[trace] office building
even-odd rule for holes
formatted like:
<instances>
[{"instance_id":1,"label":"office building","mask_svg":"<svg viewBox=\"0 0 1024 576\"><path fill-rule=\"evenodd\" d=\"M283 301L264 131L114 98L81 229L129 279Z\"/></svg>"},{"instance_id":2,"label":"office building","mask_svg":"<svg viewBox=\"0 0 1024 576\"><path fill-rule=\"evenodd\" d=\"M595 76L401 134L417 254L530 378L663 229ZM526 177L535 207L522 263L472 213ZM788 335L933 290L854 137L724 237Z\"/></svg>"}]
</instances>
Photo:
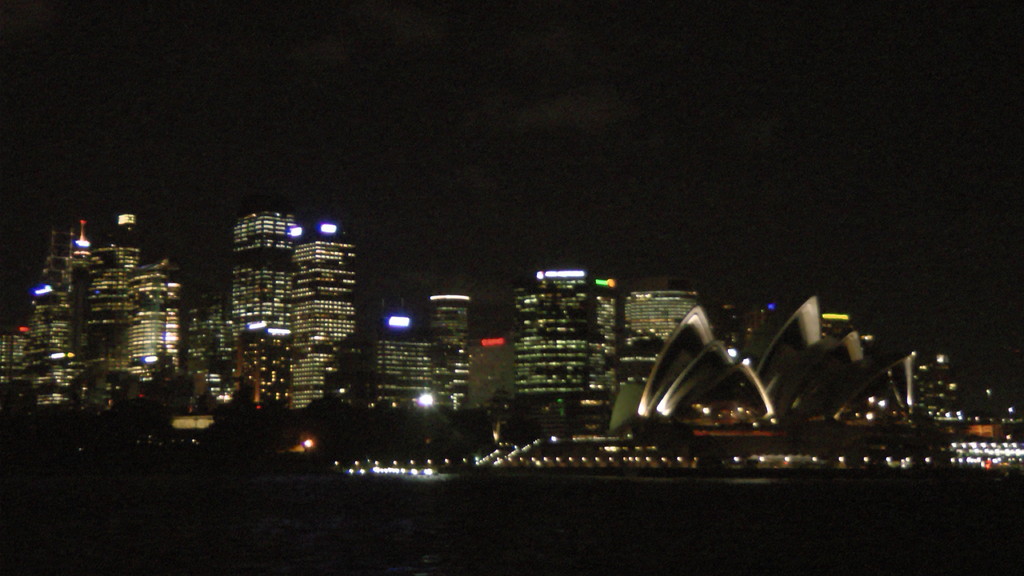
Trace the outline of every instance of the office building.
<instances>
[{"instance_id":1,"label":"office building","mask_svg":"<svg viewBox=\"0 0 1024 576\"><path fill-rule=\"evenodd\" d=\"M545 432L557 436L581 436L599 434L607 428L611 398L616 388L616 297L614 280L593 277L583 270L550 270L537 272L534 278L515 289L516 338L514 347L516 399L517 407L535 418Z\"/></svg>"},{"instance_id":2,"label":"office building","mask_svg":"<svg viewBox=\"0 0 1024 576\"><path fill-rule=\"evenodd\" d=\"M73 234L55 231L51 231L51 242L42 276L42 282L32 289L32 309L28 326L28 337L24 353L26 371L25 376L29 380L40 405L60 405L69 406L77 401L77 393L72 387L72 381L80 370L80 363L73 350L73 318L81 312L72 309L72 283L71 266Z\"/></svg>"},{"instance_id":3,"label":"office building","mask_svg":"<svg viewBox=\"0 0 1024 576\"><path fill-rule=\"evenodd\" d=\"M376 404L380 406L406 407L421 403L432 404L434 397L432 363L431 357L432 345L425 331L414 324L410 316L406 314L392 314L386 316L376 346L376 363L377 381Z\"/></svg>"},{"instance_id":4,"label":"office building","mask_svg":"<svg viewBox=\"0 0 1024 576\"><path fill-rule=\"evenodd\" d=\"M237 336L237 365L236 370L239 395L257 404L274 404L286 407L291 407L291 395L292 335L289 329L271 327L261 321L244 327Z\"/></svg>"},{"instance_id":5,"label":"office building","mask_svg":"<svg viewBox=\"0 0 1024 576\"><path fill-rule=\"evenodd\" d=\"M917 368L913 401L915 414L936 418L955 418L960 406L961 388L955 378L949 356L945 354L936 354L932 360L918 364Z\"/></svg>"},{"instance_id":6,"label":"office building","mask_svg":"<svg viewBox=\"0 0 1024 576\"><path fill-rule=\"evenodd\" d=\"M23 326L13 330L0 330L0 411L9 412L13 407L22 405L18 397L28 392L23 374L24 366L24 353L27 340L28 326Z\"/></svg>"},{"instance_id":7,"label":"office building","mask_svg":"<svg viewBox=\"0 0 1024 576\"><path fill-rule=\"evenodd\" d=\"M354 292L355 287L354 246L347 241L338 225L324 222L295 236L297 240L293 253L294 277L291 298L291 320L294 350L292 407L301 408L328 393L339 394L342 387L337 378L339 346L355 333L355 315Z\"/></svg>"},{"instance_id":8,"label":"office building","mask_svg":"<svg viewBox=\"0 0 1024 576\"><path fill-rule=\"evenodd\" d=\"M476 340L469 346L469 377L467 403L470 407L491 406L503 408L510 404L515 392L515 371L513 338L506 336L497 336Z\"/></svg>"}]
</instances>

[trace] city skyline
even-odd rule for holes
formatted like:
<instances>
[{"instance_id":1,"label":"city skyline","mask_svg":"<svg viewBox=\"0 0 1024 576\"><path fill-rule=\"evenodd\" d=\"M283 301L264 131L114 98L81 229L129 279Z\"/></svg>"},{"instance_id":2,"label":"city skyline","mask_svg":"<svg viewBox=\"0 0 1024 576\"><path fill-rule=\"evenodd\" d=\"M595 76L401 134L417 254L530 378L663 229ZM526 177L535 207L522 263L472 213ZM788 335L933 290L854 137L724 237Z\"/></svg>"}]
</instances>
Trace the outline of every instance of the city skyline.
<instances>
[{"instance_id":1,"label":"city skyline","mask_svg":"<svg viewBox=\"0 0 1024 576\"><path fill-rule=\"evenodd\" d=\"M13 12L2 43L4 108L1 321L21 324L46 251L50 228L110 222L116 213L138 213L146 263L169 257L181 267L183 290L225 289L230 268L230 228L241 198L254 191L283 194L312 216L337 215L360 249L359 298L422 301L431 293L467 294L497 328L510 316L512 285L537 270L576 267L616 278L670 275L688 278L701 296L752 304L780 301L792 307L817 294L826 310L847 313L888 347L947 353L965 385L1021 394L1021 361L1020 232L1020 65L1011 56L1022 21L1022 7L1004 4L943 12L911 8L816 9L761 7L741 10L664 7L654 12L609 4L587 9L529 4L503 10L465 5L456 10L398 2L335 7L153 9L147 13L51 4L42 12Z\"/></svg>"},{"instance_id":2,"label":"city skyline","mask_svg":"<svg viewBox=\"0 0 1024 576\"><path fill-rule=\"evenodd\" d=\"M414 400L429 387L444 405L460 406L466 397L467 347L476 345L469 332L470 295L430 295L429 314L422 313L424 303L404 301L397 307L382 302L367 314L374 322L358 329L353 297L355 250L339 225L326 221L301 223L287 212L251 208L280 200L251 197L233 227L235 259L231 292L193 294L197 307L182 308L178 268L166 258L149 265L129 243L137 241L135 215L117 214L117 229L87 237L84 220L66 235L54 232L42 275L45 282L32 288L34 313L20 331L41 348L29 352L38 367L45 363L58 381L73 379L80 367L94 365L104 371L122 361L130 372L148 382L157 369L200 377L218 402L224 401L223 368L212 370L224 353L221 331L237 338L242 361L235 373L238 389L261 390L293 408L301 408L326 394L353 401L350 388L359 384L338 373L343 357L373 342L378 374L402 374L395 383L382 382ZM776 301L747 309L689 290L687 281L670 277L619 280L599 277L580 269L542 270L515 286L515 319L500 332L512 335L516 353L516 393L525 399L538 390L579 391L581 376L590 383L582 388L603 390L605 408L618 387L643 386L667 335L686 323L687 312L703 300L712 306L711 322L700 310L705 322L721 331L714 345L733 356L748 346L757 358L766 330L777 329L789 312ZM882 348L884 355L898 354L925 395L934 396L931 415L946 414L953 408L1000 412L1013 403L993 390L975 390L974 399L946 355ZM858 329L850 314L820 311L817 297L811 297L817 334L875 349L875 334ZM136 303L127 318L123 360L114 352L119 338L105 332L111 320L108 300L116 295ZM110 291L110 254L129 253L134 265L121 269L127 280L122 288ZM69 358L84 359L85 364L66 373ZM382 395L379 399L400 403L400 396ZM233 319L214 320L227 311ZM793 314L806 314L807 302ZM553 358L563 365L552 372ZM276 359L264 366L259 357Z\"/></svg>"}]
</instances>

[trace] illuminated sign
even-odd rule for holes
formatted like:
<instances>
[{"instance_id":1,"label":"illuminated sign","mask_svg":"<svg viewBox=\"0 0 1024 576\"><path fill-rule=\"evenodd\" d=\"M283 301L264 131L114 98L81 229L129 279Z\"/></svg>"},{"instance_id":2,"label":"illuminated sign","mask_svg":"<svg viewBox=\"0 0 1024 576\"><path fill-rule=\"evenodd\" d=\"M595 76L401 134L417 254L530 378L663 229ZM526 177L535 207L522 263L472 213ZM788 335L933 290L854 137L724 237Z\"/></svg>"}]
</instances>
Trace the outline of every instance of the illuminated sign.
<instances>
[{"instance_id":1,"label":"illuminated sign","mask_svg":"<svg viewBox=\"0 0 1024 576\"><path fill-rule=\"evenodd\" d=\"M278 336L290 335L291 331L287 329L275 328L268 328L267 333L271 335Z\"/></svg>"},{"instance_id":2,"label":"illuminated sign","mask_svg":"<svg viewBox=\"0 0 1024 576\"><path fill-rule=\"evenodd\" d=\"M20 333L28 333L30 330L31 329L27 326L20 326L18 329Z\"/></svg>"},{"instance_id":3,"label":"illuminated sign","mask_svg":"<svg viewBox=\"0 0 1024 576\"><path fill-rule=\"evenodd\" d=\"M293 238L297 238L301 236L303 232L302 228L297 226L293 226L288 231L288 235Z\"/></svg>"},{"instance_id":4,"label":"illuminated sign","mask_svg":"<svg viewBox=\"0 0 1024 576\"><path fill-rule=\"evenodd\" d=\"M595 279L595 284L601 286L605 286L610 288L614 288L616 284L615 279Z\"/></svg>"},{"instance_id":5,"label":"illuminated sign","mask_svg":"<svg viewBox=\"0 0 1024 576\"><path fill-rule=\"evenodd\" d=\"M131 214L122 214L117 216L117 221L118 225L135 225L136 221L135 215Z\"/></svg>"},{"instance_id":6,"label":"illuminated sign","mask_svg":"<svg viewBox=\"0 0 1024 576\"><path fill-rule=\"evenodd\" d=\"M411 324L411 320L409 317L401 316L390 316L387 320L387 325L392 328L408 328Z\"/></svg>"},{"instance_id":7,"label":"illuminated sign","mask_svg":"<svg viewBox=\"0 0 1024 576\"><path fill-rule=\"evenodd\" d=\"M767 306L767 310L770 311L774 311L776 308L776 303L772 302L774 303L768 303Z\"/></svg>"},{"instance_id":8,"label":"illuminated sign","mask_svg":"<svg viewBox=\"0 0 1024 576\"><path fill-rule=\"evenodd\" d=\"M329 223L322 223L319 227L320 233L327 235L332 235L337 233L338 229L337 225Z\"/></svg>"},{"instance_id":9,"label":"illuminated sign","mask_svg":"<svg viewBox=\"0 0 1024 576\"><path fill-rule=\"evenodd\" d=\"M248 324L247 327L248 330L257 330L265 328L267 326L266 322L256 322Z\"/></svg>"},{"instance_id":10,"label":"illuminated sign","mask_svg":"<svg viewBox=\"0 0 1024 576\"><path fill-rule=\"evenodd\" d=\"M850 317L846 314L824 313L820 316L826 320L830 320L849 321Z\"/></svg>"},{"instance_id":11,"label":"illuminated sign","mask_svg":"<svg viewBox=\"0 0 1024 576\"><path fill-rule=\"evenodd\" d=\"M485 338L480 341L481 346L487 347L500 346L504 345L506 343L506 339L502 337L495 338Z\"/></svg>"},{"instance_id":12,"label":"illuminated sign","mask_svg":"<svg viewBox=\"0 0 1024 576\"><path fill-rule=\"evenodd\" d=\"M157 362L158 361L158 357L154 355L149 355L151 356L146 356L141 359L144 363L148 364L152 364Z\"/></svg>"},{"instance_id":13,"label":"illuminated sign","mask_svg":"<svg viewBox=\"0 0 1024 576\"><path fill-rule=\"evenodd\" d=\"M538 271L536 275L537 279L541 280L549 278L582 278L586 276L586 272L581 270L552 270L548 271Z\"/></svg>"},{"instance_id":14,"label":"illuminated sign","mask_svg":"<svg viewBox=\"0 0 1024 576\"><path fill-rule=\"evenodd\" d=\"M34 296L41 296L53 292L52 286L47 284L48 285L43 285L33 291Z\"/></svg>"},{"instance_id":15,"label":"illuminated sign","mask_svg":"<svg viewBox=\"0 0 1024 576\"><path fill-rule=\"evenodd\" d=\"M430 301L449 300L470 301L470 297L462 295L435 295L430 297Z\"/></svg>"}]
</instances>

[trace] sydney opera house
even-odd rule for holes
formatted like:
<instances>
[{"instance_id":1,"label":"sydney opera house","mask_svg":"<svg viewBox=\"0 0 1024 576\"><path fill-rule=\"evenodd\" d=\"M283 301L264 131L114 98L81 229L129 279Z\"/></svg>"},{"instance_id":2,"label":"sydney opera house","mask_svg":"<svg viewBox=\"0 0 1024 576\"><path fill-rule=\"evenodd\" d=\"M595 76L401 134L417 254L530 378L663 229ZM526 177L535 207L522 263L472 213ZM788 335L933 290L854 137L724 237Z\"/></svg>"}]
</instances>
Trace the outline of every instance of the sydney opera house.
<instances>
[{"instance_id":1,"label":"sydney opera house","mask_svg":"<svg viewBox=\"0 0 1024 576\"><path fill-rule=\"evenodd\" d=\"M636 419L658 418L698 425L751 424L761 422L781 424L819 420L842 422L905 421L913 411L913 354L882 360L865 356L858 332L850 331L841 338L823 335L817 298L812 296L774 333L755 338L746 350L730 349L714 337L711 324L700 305L691 310L668 339L639 399L622 398Z\"/></svg>"},{"instance_id":2,"label":"sydney opera house","mask_svg":"<svg viewBox=\"0 0 1024 576\"><path fill-rule=\"evenodd\" d=\"M822 461L844 461L847 456L855 456L858 462L870 461L870 453L927 456L936 440L931 429L914 421L914 354L878 358L865 353L859 333L852 330L839 336L823 335L818 299L812 296L777 329L753 335L744 350L732 349L716 338L707 315L699 305L691 310L667 339L643 390L621 390L611 420L612 433L628 432L642 441L653 438L659 445L676 444L691 453L740 460L774 454L799 455Z\"/></svg>"}]
</instances>

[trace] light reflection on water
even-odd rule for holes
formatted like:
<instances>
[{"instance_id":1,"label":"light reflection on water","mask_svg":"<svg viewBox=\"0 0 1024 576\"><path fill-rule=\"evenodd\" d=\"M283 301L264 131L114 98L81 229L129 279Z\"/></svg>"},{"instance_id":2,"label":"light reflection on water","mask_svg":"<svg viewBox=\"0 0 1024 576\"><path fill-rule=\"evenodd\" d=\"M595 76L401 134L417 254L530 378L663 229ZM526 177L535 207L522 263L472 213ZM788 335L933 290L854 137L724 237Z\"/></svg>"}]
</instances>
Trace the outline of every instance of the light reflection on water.
<instances>
[{"instance_id":1,"label":"light reflection on water","mask_svg":"<svg viewBox=\"0 0 1024 576\"><path fill-rule=\"evenodd\" d=\"M1020 484L981 483L788 481L775 479L688 479L565 477L464 477L450 474L427 478L270 475L201 477L166 476L5 479L3 483L4 573L297 574L660 574L680 565L710 573L803 572L851 573L936 570L978 573L979 567L1010 567L1024 522Z\"/></svg>"}]
</instances>

